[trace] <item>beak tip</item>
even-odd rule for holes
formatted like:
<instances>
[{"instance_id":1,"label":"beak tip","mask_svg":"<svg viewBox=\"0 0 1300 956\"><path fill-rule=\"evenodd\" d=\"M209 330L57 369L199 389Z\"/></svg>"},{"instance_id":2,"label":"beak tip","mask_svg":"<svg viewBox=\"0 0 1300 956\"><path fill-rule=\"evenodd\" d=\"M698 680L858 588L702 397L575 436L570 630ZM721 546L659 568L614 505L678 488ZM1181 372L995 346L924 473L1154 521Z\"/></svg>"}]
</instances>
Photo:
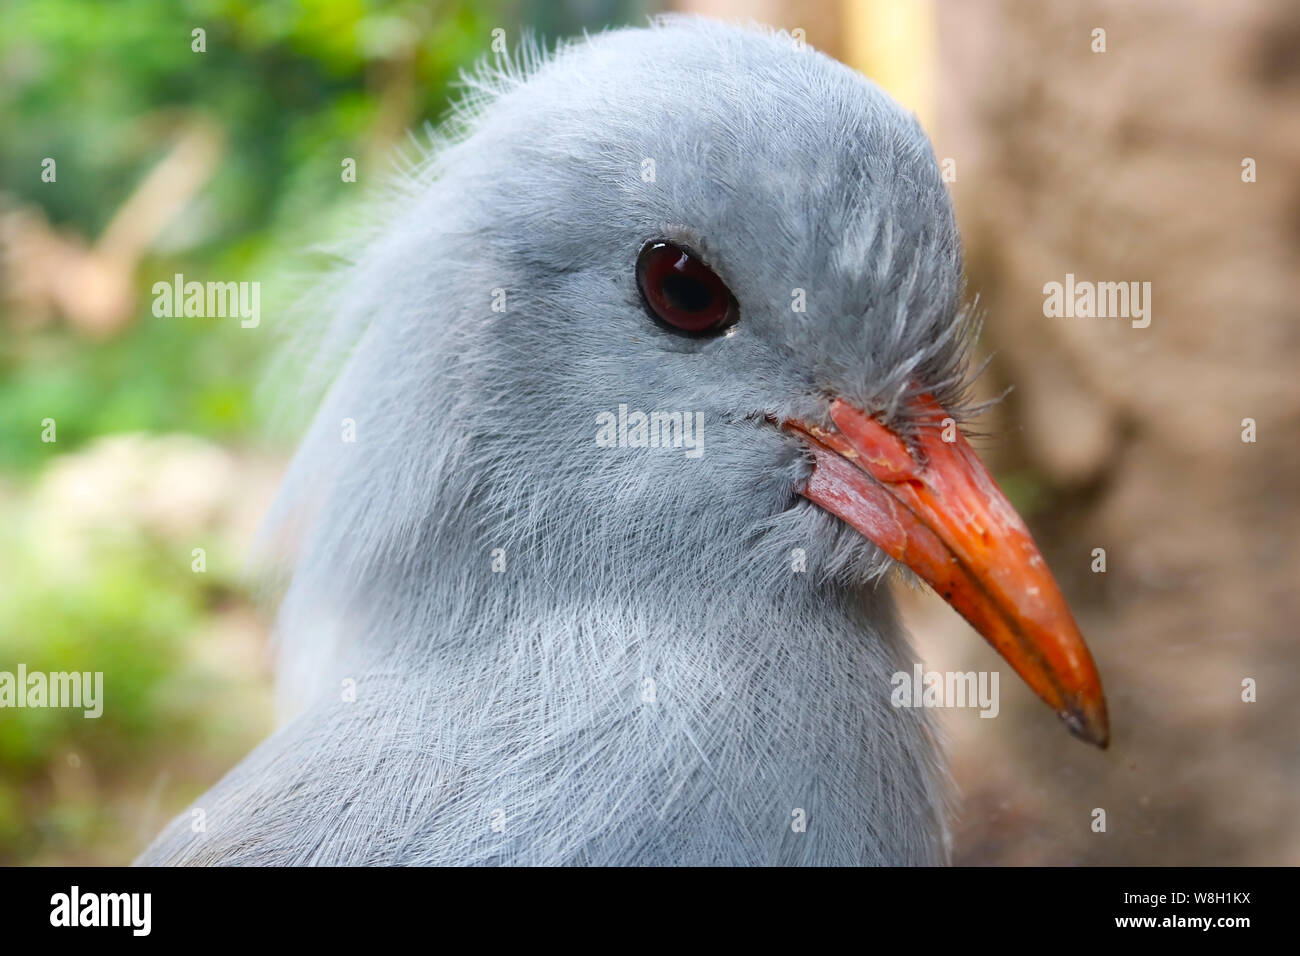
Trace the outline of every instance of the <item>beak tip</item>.
<instances>
[{"instance_id":1,"label":"beak tip","mask_svg":"<svg viewBox=\"0 0 1300 956\"><path fill-rule=\"evenodd\" d=\"M1058 713L1060 717L1073 735L1104 750L1108 748L1110 740L1108 717L1103 702L1098 708L1087 704L1075 705Z\"/></svg>"}]
</instances>

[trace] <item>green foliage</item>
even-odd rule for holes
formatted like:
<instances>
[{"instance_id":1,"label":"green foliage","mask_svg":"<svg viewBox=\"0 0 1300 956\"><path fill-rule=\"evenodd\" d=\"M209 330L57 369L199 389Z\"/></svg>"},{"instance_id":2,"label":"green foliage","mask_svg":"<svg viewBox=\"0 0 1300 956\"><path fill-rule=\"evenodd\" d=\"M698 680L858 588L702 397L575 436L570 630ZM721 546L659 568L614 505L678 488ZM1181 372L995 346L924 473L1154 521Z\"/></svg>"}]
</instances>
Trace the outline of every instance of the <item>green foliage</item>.
<instances>
[{"instance_id":1,"label":"green foliage","mask_svg":"<svg viewBox=\"0 0 1300 956\"><path fill-rule=\"evenodd\" d=\"M102 672L102 716L86 719L83 710L51 707L0 711L0 861L20 859L38 850L48 853L99 839L121 841L99 787L156 762L156 755L188 746L200 735L203 725L230 706L230 682L211 668L197 665L192 658L192 641L214 609L236 592L237 582L220 570L229 564L216 561L213 573L194 574L184 548L136 529L61 527L58 516L36 515L37 521L23 520L33 499L18 491L0 513L6 532L0 539L0 571L7 585L0 592L0 669L14 674L21 662L29 672ZM81 782L80 792L60 793L60 781L70 775Z\"/></svg>"},{"instance_id":2,"label":"green foliage","mask_svg":"<svg viewBox=\"0 0 1300 956\"><path fill-rule=\"evenodd\" d=\"M214 118L228 135L228 152L207 194L214 218L203 239L212 245L245 236L272 221L284 201L295 199L283 187L307 164L323 171L314 198L337 201L338 157L361 152L380 112L395 105L402 110L394 129L443 112L449 84L458 70L485 51L492 27L502 22L499 3L225 2L221 0L12 0L0 7L0 59L6 79L0 90L0 128L11 131L0 146L0 182L24 200L40 204L53 220L95 236L136 183L142 170L166 148L166 129L189 112ZM37 173L46 155L59 161L58 185L41 182ZM192 30L206 30L205 53L192 51ZM386 103L385 94L409 94L410 102Z\"/></svg>"},{"instance_id":3,"label":"green foliage","mask_svg":"<svg viewBox=\"0 0 1300 956\"><path fill-rule=\"evenodd\" d=\"M494 3L341 2L273 3L152 0L13 0L0 7L0 135L0 181L11 202L39 207L54 225L95 239L192 118L202 116L222 131L224 148L211 182L162 236L163 249L137 271L137 319L123 334L100 344L63 329L5 337L0 349L0 463L26 472L100 434L136 430L182 430L227 439L252 430L252 392L272 337L227 320L157 319L149 311L151 283L179 272L199 281L264 281L313 241L332 210L384 173L390 147L408 126L442 114L455 73L484 53L502 13ZM58 446L34 442L46 417L58 423ZM358 184L341 182L341 158L358 159ZM40 169L45 156L57 161L57 182L41 182ZM206 52L193 52L191 30L204 28Z\"/></svg>"},{"instance_id":4,"label":"green foliage","mask_svg":"<svg viewBox=\"0 0 1300 956\"><path fill-rule=\"evenodd\" d=\"M131 431L184 431L216 438L234 439L252 427L252 382L249 370L258 367L260 341L232 319L177 320L148 314L120 336L91 348L75 334L61 328L10 340L0 352L0 459L10 468L29 469L98 435ZM57 443L40 442L42 420L55 419Z\"/></svg>"}]
</instances>

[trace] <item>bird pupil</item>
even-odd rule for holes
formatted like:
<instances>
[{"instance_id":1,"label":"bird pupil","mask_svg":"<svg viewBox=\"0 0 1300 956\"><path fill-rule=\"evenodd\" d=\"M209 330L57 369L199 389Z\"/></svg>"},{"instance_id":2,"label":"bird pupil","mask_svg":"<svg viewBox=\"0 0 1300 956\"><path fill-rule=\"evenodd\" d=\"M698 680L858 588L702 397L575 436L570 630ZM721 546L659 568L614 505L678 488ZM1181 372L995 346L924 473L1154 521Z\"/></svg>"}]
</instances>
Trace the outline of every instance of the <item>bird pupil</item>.
<instances>
[{"instance_id":1,"label":"bird pupil","mask_svg":"<svg viewBox=\"0 0 1300 956\"><path fill-rule=\"evenodd\" d=\"M661 287L663 295L673 307L689 312L699 312L709 305L712 299L712 292L702 283L686 276L670 274L663 279Z\"/></svg>"}]
</instances>

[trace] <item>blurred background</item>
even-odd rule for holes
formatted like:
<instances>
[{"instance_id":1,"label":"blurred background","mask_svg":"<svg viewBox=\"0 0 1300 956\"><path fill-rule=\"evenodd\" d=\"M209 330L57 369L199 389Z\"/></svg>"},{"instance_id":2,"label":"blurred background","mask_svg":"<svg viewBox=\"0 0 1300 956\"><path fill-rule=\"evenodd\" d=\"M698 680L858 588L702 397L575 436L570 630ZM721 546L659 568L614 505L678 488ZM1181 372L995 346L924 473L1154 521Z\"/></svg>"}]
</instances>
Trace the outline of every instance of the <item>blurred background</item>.
<instances>
[{"instance_id":1,"label":"blurred background","mask_svg":"<svg viewBox=\"0 0 1300 956\"><path fill-rule=\"evenodd\" d=\"M1073 741L1017 681L1003 680L1001 719L944 712L961 799L954 860L974 864L1300 864L1300 681L1296 672L1300 571L1300 269L1300 6L1280 0L1039 3L1034 0L565 0L313 0L293 3L234 0L9 0L0 7L0 670L103 671L109 705L97 721L58 709L0 710L0 863L126 863L167 819L215 781L271 728L268 613L243 574L249 542L294 444L290 430L270 428L290 399L263 386L280 296L314 241L344 229L413 129L444 116L459 70L489 53L498 28L512 47L525 27L551 40L676 9L779 26L872 76L921 117L945 166L967 248L970 285L986 313L984 394L1016 388L981 424L979 447L1036 533L1093 649L1108 689L1115 743L1104 755ZM262 323L155 317L150 287L178 273L197 281L263 280ZM1043 317L1043 285L1065 278L1152 283L1152 323ZM901 595L928 668L998 670L999 659L938 599L910 590ZM1107 810L1106 832L1093 832L1094 808ZM1244 679L1257 682L1257 701L1242 701ZM354 159L356 183L339 172Z\"/></svg>"}]
</instances>

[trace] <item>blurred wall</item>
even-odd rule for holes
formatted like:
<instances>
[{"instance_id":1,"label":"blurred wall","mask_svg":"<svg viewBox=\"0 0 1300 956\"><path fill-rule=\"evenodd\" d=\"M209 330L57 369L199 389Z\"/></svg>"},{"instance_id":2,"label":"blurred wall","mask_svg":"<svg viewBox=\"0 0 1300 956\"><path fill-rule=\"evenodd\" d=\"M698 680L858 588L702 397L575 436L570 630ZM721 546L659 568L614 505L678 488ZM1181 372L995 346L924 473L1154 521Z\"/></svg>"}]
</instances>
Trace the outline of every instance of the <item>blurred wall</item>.
<instances>
[{"instance_id":1,"label":"blurred wall","mask_svg":"<svg viewBox=\"0 0 1300 956\"><path fill-rule=\"evenodd\" d=\"M1039 843L1050 860L1122 863L1300 863L1300 755L1296 735L1300 681L1295 668L1300 566L1300 386L1299 274L1300 238L1300 6L1265 0L1132 3L1102 0L1065 5L1008 0L944 1L936 18L940 53L937 152L956 159L955 201L968 249L970 277L986 309L995 386L1016 386L997 418L1004 466L1033 474L1041 501L1037 524L1098 659L1111 704L1114 745L1104 759L1053 737L1046 726L1018 729L1011 746L992 742L958 759L973 801L961 834L966 860L1025 861L1024 843ZM1121 319L1044 317L1043 286L1069 273L1086 280L1151 282L1150 326L1139 329ZM1097 835L1080 825L1089 802L1110 809L1110 831ZM1107 572L1090 571L1092 549L1106 548ZM1258 681L1258 702L1242 702L1242 679ZM988 821L979 812L1008 816L998 805L1010 797L1018 817ZM1243 442L1244 419L1256 422L1257 441ZM1022 841L1007 840L1008 822L1022 829Z\"/></svg>"}]
</instances>

